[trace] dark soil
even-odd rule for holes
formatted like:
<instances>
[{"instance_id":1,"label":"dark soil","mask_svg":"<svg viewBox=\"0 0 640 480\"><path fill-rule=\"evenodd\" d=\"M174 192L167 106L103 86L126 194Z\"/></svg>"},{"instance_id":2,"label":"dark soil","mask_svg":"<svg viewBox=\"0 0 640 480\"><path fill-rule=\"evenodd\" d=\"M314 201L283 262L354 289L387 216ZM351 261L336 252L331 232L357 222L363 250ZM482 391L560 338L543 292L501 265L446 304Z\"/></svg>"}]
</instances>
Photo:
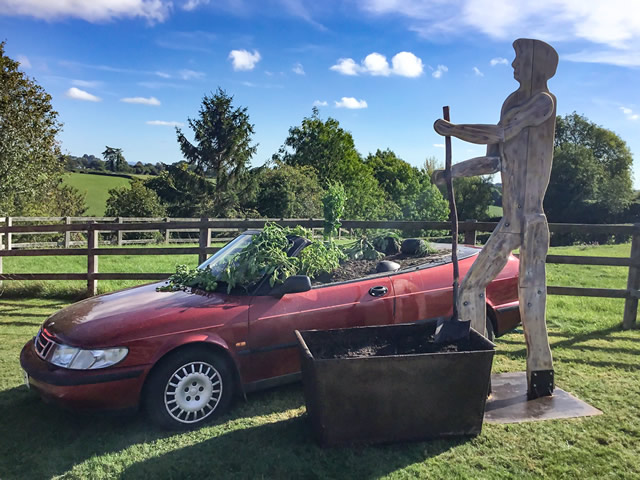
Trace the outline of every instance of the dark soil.
<instances>
[{"instance_id":1,"label":"dark soil","mask_svg":"<svg viewBox=\"0 0 640 480\"><path fill-rule=\"evenodd\" d=\"M330 343L320 346L316 345L314 352L315 358L330 359L338 359L362 357L379 357L401 355L456 352L473 351L474 349L468 339L464 339L454 343L442 344L435 343L433 334L423 334L400 338L393 341L387 339L375 339L370 343L366 345L346 345L340 342Z\"/></svg>"},{"instance_id":2,"label":"dark soil","mask_svg":"<svg viewBox=\"0 0 640 480\"><path fill-rule=\"evenodd\" d=\"M426 256L414 256L401 253L386 256L378 260L349 260L341 264L339 268L332 273L319 276L312 281L316 285L320 284L340 282L362 278L371 275L376 274L376 267L380 262L385 260L395 262L401 265L399 270L404 270L413 267L417 267L426 264L442 262L446 255L450 254L450 250L438 250L437 253Z\"/></svg>"}]
</instances>

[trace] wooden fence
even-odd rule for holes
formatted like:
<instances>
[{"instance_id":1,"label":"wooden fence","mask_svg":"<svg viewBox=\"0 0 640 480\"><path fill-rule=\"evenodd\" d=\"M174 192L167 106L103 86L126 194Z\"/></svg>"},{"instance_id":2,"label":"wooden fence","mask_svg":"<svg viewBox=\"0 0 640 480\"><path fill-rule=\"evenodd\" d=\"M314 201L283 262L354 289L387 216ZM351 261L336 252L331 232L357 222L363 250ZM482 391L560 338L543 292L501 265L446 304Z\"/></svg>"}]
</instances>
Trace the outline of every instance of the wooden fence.
<instances>
[{"instance_id":1,"label":"wooden fence","mask_svg":"<svg viewBox=\"0 0 640 480\"><path fill-rule=\"evenodd\" d=\"M13 217L0 220L0 280L87 280L88 295L96 294L98 280L155 280L166 279L171 273L99 273L99 255L161 255L198 254L199 264L219 248L212 247L212 232L239 231L254 228L262 228L266 221L272 221L285 226L301 225L307 228L323 228L323 219L156 219L134 218L121 219L108 217L89 218L51 217ZM625 299L623 329L635 327L640 293L640 225L594 224L549 224L550 232L555 233L623 235L632 237L631 252L629 258L548 255L546 262L557 264L615 266L628 268L627 289L594 288L563 286L547 286L547 293L554 295L561 295L616 298ZM87 257L87 273L2 273L2 258L14 256L60 256L74 255ZM99 246L100 232L107 232L121 239L123 232L163 232L166 240L169 231L198 232L197 247L158 247L136 248ZM403 231L430 230L450 230L450 222L390 221L372 221L344 220L341 225L345 229L397 229ZM63 248L44 248L12 249L12 238L13 234L64 234ZM464 236L464 244L475 244L477 232L491 232L497 224L493 222L479 222L472 220L459 223L459 230ZM86 247L72 248L70 237L72 232L86 234ZM49 222L62 220L64 224L32 224L14 225L19 222Z\"/></svg>"}]
</instances>

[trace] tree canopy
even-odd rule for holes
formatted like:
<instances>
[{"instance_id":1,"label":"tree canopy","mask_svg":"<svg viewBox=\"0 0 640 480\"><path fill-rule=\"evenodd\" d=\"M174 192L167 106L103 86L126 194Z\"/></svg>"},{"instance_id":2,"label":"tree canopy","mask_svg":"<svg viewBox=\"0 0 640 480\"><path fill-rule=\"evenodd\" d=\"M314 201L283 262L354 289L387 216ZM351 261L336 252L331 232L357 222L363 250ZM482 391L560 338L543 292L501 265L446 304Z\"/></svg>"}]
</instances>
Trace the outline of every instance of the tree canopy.
<instances>
[{"instance_id":1,"label":"tree canopy","mask_svg":"<svg viewBox=\"0 0 640 480\"><path fill-rule=\"evenodd\" d=\"M550 182L544 202L545 211L550 222L608 223L625 220L625 212L629 207L633 198L631 167L633 159L630 151L625 142L613 132L590 121L585 117L575 113L562 117L557 117L554 156Z\"/></svg>"},{"instance_id":2,"label":"tree canopy","mask_svg":"<svg viewBox=\"0 0 640 480\"><path fill-rule=\"evenodd\" d=\"M194 172L198 175L215 178L212 207L212 214L223 216L238 205L239 201L233 185L247 169L250 160L256 150L257 145L251 144L254 127L249 121L246 107L233 107L233 97L226 94L226 92L219 87L215 94L203 98L198 118L188 118L189 127L193 130L195 143L191 143L182 132L180 128L176 128L178 144L187 162L194 167Z\"/></svg>"},{"instance_id":3,"label":"tree canopy","mask_svg":"<svg viewBox=\"0 0 640 480\"><path fill-rule=\"evenodd\" d=\"M146 187L141 180L136 179L131 181L129 186L122 187L109 190L109 197L106 203L106 208L105 215L110 216L143 217L157 217L164 216L166 212L165 208L157 194L152 190Z\"/></svg>"},{"instance_id":4,"label":"tree canopy","mask_svg":"<svg viewBox=\"0 0 640 480\"><path fill-rule=\"evenodd\" d=\"M63 168L59 146L56 137L62 127L56 111L52 108L50 95L32 79L19 70L19 63L5 55L5 42L0 42L0 214L7 215L21 213L31 204L42 198L58 184Z\"/></svg>"}]
</instances>

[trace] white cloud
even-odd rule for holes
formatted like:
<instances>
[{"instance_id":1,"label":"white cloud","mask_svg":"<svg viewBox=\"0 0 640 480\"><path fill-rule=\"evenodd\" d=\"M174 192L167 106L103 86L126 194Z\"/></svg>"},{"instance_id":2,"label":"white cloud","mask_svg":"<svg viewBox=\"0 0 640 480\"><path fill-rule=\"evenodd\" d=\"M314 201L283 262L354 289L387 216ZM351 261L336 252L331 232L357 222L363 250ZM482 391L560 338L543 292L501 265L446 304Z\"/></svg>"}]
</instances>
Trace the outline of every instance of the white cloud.
<instances>
[{"instance_id":1,"label":"white cloud","mask_svg":"<svg viewBox=\"0 0 640 480\"><path fill-rule=\"evenodd\" d=\"M375 52L366 56L362 63L363 69L368 73L374 76L387 76L391 73L387 60L385 56Z\"/></svg>"},{"instance_id":2,"label":"white cloud","mask_svg":"<svg viewBox=\"0 0 640 480\"><path fill-rule=\"evenodd\" d=\"M478 32L490 39L504 41L522 37L539 38L552 43L560 41L585 41L600 48L587 49L594 51L601 60L595 60L587 56L577 54L570 59L574 61L586 61L636 67L640 53L640 2L633 0L432 0L356 0L360 8L374 15L404 17L407 28L426 38L437 39L465 36ZM611 52L600 52L603 46L610 48Z\"/></svg>"},{"instance_id":3,"label":"white cloud","mask_svg":"<svg viewBox=\"0 0 640 480\"><path fill-rule=\"evenodd\" d=\"M393 72L394 74L407 77L419 77L423 72L424 67L421 59L410 52L401 52L392 57Z\"/></svg>"},{"instance_id":4,"label":"white cloud","mask_svg":"<svg viewBox=\"0 0 640 480\"><path fill-rule=\"evenodd\" d=\"M366 101L361 99L360 101L353 97L342 97L340 101L335 101L335 108L360 109L367 108L368 106Z\"/></svg>"},{"instance_id":5,"label":"white cloud","mask_svg":"<svg viewBox=\"0 0 640 480\"><path fill-rule=\"evenodd\" d=\"M184 80L200 79L205 77L205 74L203 72L195 71L187 69L183 69L178 72L180 77Z\"/></svg>"},{"instance_id":6,"label":"white cloud","mask_svg":"<svg viewBox=\"0 0 640 480\"><path fill-rule=\"evenodd\" d=\"M16 59L20 64L20 66L24 69L28 69L32 67L32 65L28 58L24 55L17 55Z\"/></svg>"},{"instance_id":7,"label":"white cloud","mask_svg":"<svg viewBox=\"0 0 640 480\"><path fill-rule=\"evenodd\" d=\"M357 64L352 58L340 58L337 63L329 69L345 75L353 76L361 74L368 74L374 76L384 76L395 75L409 77L419 77L423 72L424 66L422 60L410 52L400 52L393 56L390 67L386 57L380 53L374 52L365 57L361 64Z\"/></svg>"},{"instance_id":8,"label":"white cloud","mask_svg":"<svg viewBox=\"0 0 640 480\"><path fill-rule=\"evenodd\" d=\"M139 104L153 106L159 106L161 103L157 98L153 97L128 97L120 99L121 102L135 104Z\"/></svg>"},{"instance_id":9,"label":"white cloud","mask_svg":"<svg viewBox=\"0 0 640 480\"><path fill-rule=\"evenodd\" d=\"M104 22L120 18L142 18L152 23L161 22L167 19L172 9L172 2L168 0L100 0L83 1L73 0L0 0L0 14L7 15L28 16L48 20L57 20L67 18L77 18L92 22Z\"/></svg>"},{"instance_id":10,"label":"white cloud","mask_svg":"<svg viewBox=\"0 0 640 480\"><path fill-rule=\"evenodd\" d=\"M89 81L77 79L74 79L71 81L72 85L85 88L95 88L103 84L99 81Z\"/></svg>"},{"instance_id":11,"label":"white cloud","mask_svg":"<svg viewBox=\"0 0 640 480\"><path fill-rule=\"evenodd\" d=\"M489 62L492 67L498 65L508 65L509 63L507 59L502 57L495 57L490 60L490 62Z\"/></svg>"},{"instance_id":12,"label":"white cloud","mask_svg":"<svg viewBox=\"0 0 640 480\"><path fill-rule=\"evenodd\" d=\"M437 79L441 78L443 74L444 73L448 71L448 67L444 65L438 65L436 69L432 72L432 77L436 78Z\"/></svg>"},{"instance_id":13,"label":"white cloud","mask_svg":"<svg viewBox=\"0 0 640 480\"><path fill-rule=\"evenodd\" d=\"M445 144L435 143L432 145L437 148L445 148Z\"/></svg>"},{"instance_id":14,"label":"white cloud","mask_svg":"<svg viewBox=\"0 0 640 480\"><path fill-rule=\"evenodd\" d=\"M348 75L353 76L358 74L361 68L352 58L340 58L336 64L330 67L330 70L336 71L344 75Z\"/></svg>"},{"instance_id":15,"label":"white cloud","mask_svg":"<svg viewBox=\"0 0 640 480\"><path fill-rule=\"evenodd\" d=\"M640 47L635 51L619 50L583 51L565 55L562 55L562 59L575 62L607 64L625 67L640 67Z\"/></svg>"},{"instance_id":16,"label":"white cloud","mask_svg":"<svg viewBox=\"0 0 640 480\"><path fill-rule=\"evenodd\" d=\"M155 71L157 72L154 72L156 76L167 79L172 77L171 76L171 75L165 72L159 71Z\"/></svg>"},{"instance_id":17,"label":"white cloud","mask_svg":"<svg viewBox=\"0 0 640 480\"><path fill-rule=\"evenodd\" d=\"M260 61L261 57L260 53L256 50L253 51L253 53L243 49L244 50L232 50L229 54L228 58L232 60L233 70L238 71L253 70L258 62Z\"/></svg>"},{"instance_id":18,"label":"white cloud","mask_svg":"<svg viewBox=\"0 0 640 480\"><path fill-rule=\"evenodd\" d=\"M328 105L328 102L326 101L316 100L313 102L313 106L317 107L326 106Z\"/></svg>"},{"instance_id":19,"label":"white cloud","mask_svg":"<svg viewBox=\"0 0 640 480\"><path fill-rule=\"evenodd\" d=\"M158 126L168 126L179 127L185 125L181 122L173 121L151 120L153 121L147 121L146 123L147 125Z\"/></svg>"},{"instance_id":20,"label":"white cloud","mask_svg":"<svg viewBox=\"0 0 640 480\"><path fill-rule=\"evenodd\" d=\"M634 113L632 109L627 107L621 106L620 109L628 120L632 120L634 121L639 119L640 115L636 113Z\"/></svg>"},{"instance_id":21,"label":"white cloud","mask_svg":"<svg viewBox=\"0 0 640 480\"><path fill-rule=\"evenodd\" d=\"M478 67L474 66L472 69L475 75L478 76L482 77L484 76L483 72L480 71Z\"/></svg>"},{"instance_id":22,"label":"white cloud","mask_svg":"<svg viewBox=\"0 0 640 480\"><path fill-rule=\"evenodd\" d=\"M205 5L209 3L209 0L188 0L180 7L184 10L187 11L191 11L195 9L201 5Z\"/></svg>"},{"instance_id":23,"label":"white cloud","mask_svg":"<svg viewBox=\"0 0 640 480\"><path fill-rule=\"evenodd\" d=\"M100 102L102 99L85 91L72 86L71 88L67 90L66 95L67 97L78 100L94 102Z\"/></svg>"},{"instance_id":24,"label":"white cloud","mask_svg":"<svg viewBox=\"0 0 640 480\"><path fill-rule=\"evenodd\" d=\"M303 67L301 63L300 64L299 62L295 64L292 69L293 72L299 75L305 75L305 72ZM272 72L266 72L265 73L269 74Z\"/></svg>"}]
</instances>

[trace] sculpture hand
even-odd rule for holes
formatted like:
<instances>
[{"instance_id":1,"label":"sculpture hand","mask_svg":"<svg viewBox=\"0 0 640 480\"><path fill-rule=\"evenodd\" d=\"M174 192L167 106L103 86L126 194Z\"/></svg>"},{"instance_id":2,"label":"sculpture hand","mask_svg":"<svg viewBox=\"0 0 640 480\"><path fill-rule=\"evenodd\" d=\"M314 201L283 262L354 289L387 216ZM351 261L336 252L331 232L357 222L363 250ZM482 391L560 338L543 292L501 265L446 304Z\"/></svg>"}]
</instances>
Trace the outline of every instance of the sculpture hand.
<instances>
[{"instance_id":1,"label":"sculpture hand","mask_svg":"<svg viewBox=\"0 0 640 480\"><path fill-rule=\"evenodd\" d=\"M439 134L443 136L451 136L454 129L455 125L448 121L441 119L437 119L434 124L434 130Z\"/></svg>"}]
</instances>

